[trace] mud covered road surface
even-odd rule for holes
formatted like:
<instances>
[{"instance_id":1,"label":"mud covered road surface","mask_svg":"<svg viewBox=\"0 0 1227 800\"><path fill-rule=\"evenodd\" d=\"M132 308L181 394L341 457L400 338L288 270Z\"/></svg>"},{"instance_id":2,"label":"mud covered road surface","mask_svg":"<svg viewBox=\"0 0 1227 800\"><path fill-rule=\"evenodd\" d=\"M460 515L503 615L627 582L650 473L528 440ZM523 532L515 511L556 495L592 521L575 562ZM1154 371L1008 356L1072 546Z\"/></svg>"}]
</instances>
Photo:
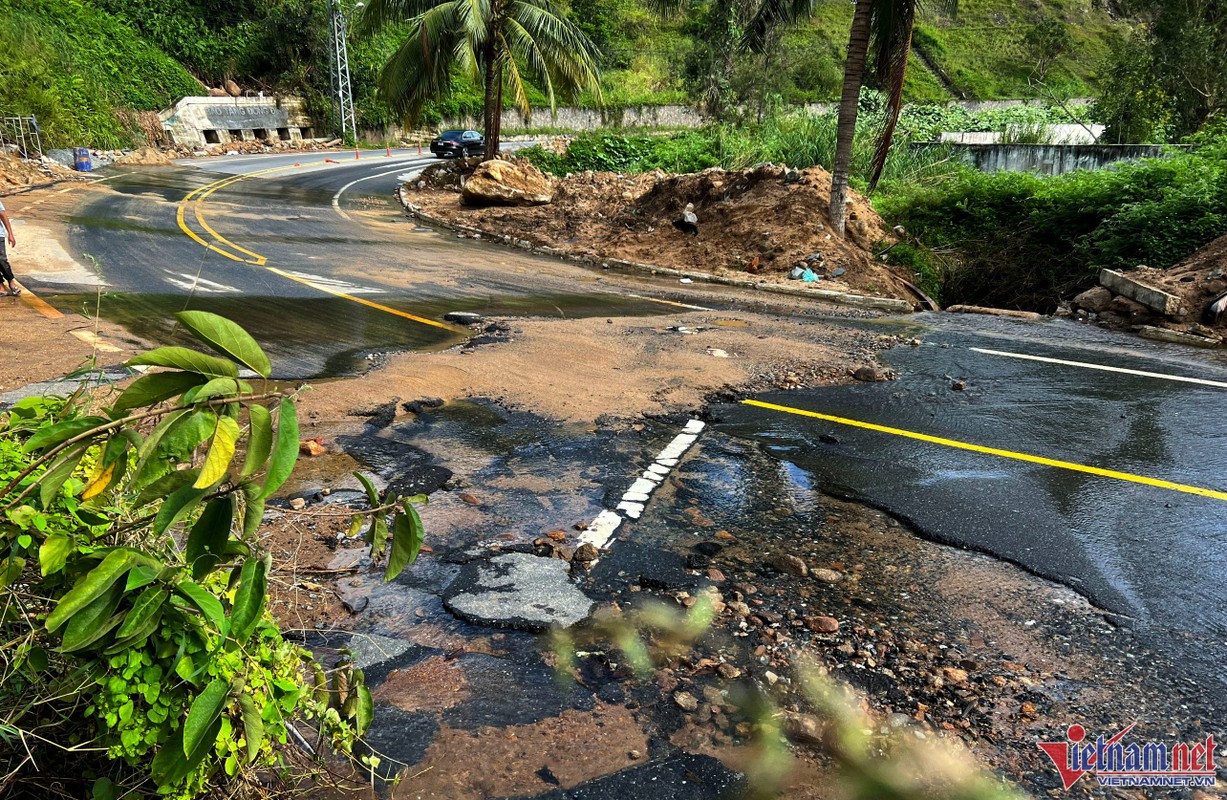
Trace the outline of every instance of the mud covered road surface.
<instances>
[{"instance_id":1,"label":"mud covered road surface","mask_svg":"<svg viewBox=\"0 0 1227 800\"><path fill-rule=\"evenodd\" d=\"M1220 379L1223 366L1202 354L1120 340L1076 326L938 318L883 320L739 292L623 278L415 228L401 218L389 195L403 164L335 166L226 183L223 168L246 172L293 167L275 160L121 173L48 207L47 230L99 262L103 312L154 342L173 340L168 314L183 307L225 311L254 331L285 378L361 374L359 378L320 380L300 401L305 436L320 439L326 453L303 461L263 534L280 572L272 583L273 611L327 661L349 647L372 685L378 709L368 744L381 758L377 794L397 797L716 798L745 784L754 721L736 699L761 692L779 707L799 754L784 797L831 797L830 764L815 746L821 725L797 691L795 666L808 659L858 689L877 736L948 740L1035 795L1061 786L1036 741L1060 741L1072 721L1108 736L1136 719L1139 740L1191 741L1223 729L1223 693L1202 659L1223 641L1223 616L1212 578L1224 543L1213 498L1002 460L973 461L902 438L740 405L746 397L899 428L1218 489L1213 414L1221 388L972 353L972 346ZM559 684L541 627L611 606L629 610L651 596L684 610L702 596L716 599L716 623L696 649L637 679L612 647L585 650L572 681ZM364 469L401 494L426 492L427 549L414 567L387 585L359 542L347 539L344 509L363 502L351 470ZM30 280L42 296L71 312L92 288L81 269L55 264ZM187 197L212 187L203 218L219 235L206 250L177 225L179 209L197 236L204 232ZM583 548L616 510L620 521L594 565ZM900 380L849 386L851 372L885 378L875 360L882 352ZM436 326L448 310L480 310L487 318L470 325ZM1182 598L1197 609L1187 629L1169 623ZM332 796L362 797L361 778ZM1006 560L929 541L934 538L999 555ZM702 430L671 456L679 433ZM1072 794L1100 792L1084 779Z\"/></svg>"}]
</instances>

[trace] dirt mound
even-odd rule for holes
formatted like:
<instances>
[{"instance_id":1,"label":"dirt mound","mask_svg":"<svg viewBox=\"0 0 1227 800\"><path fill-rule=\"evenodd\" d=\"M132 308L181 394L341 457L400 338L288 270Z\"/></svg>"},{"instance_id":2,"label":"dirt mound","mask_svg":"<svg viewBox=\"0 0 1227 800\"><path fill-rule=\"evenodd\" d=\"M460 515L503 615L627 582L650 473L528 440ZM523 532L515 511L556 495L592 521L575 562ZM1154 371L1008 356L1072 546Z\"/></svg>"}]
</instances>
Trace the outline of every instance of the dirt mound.
<instances>
[{"instance_id":1,"label":"dirt mound","mask_svg":"<svg viewBox=\"0 0 1227 800\"><path fill-rule=\"evenodd\" d=\"M123 165L146 166L173 166L174 162L171 155L159 149L150 147L145 147L133 151L117 159L114 163Z\"/></svg>"},{"instance_id":2,"label":"dirt mound","mask_svg":"<svg viewBox=\"0 0 1227 800\"><path fill-rule=\"evenodd\" d=\"M1227 291L1227 235L1211 242L1181 262L1165 270L1143 267L1130 271L1129 275L1183 299L1188 310L1190 322L1210 324L1220 331L1227 330L1227 313L1217 317L1203 317L1203 313L1214 300Z\"/></svg>"},{"instance_id":3,"label":"dirt mound","mask_svg":"<svg viewBox=\"0 0 1227 800\"><path fill-rule=\"evenodd\" d=\"M38 161L24 160L8 154L0 155L0 188L13 187L21 187L45 184L58 180L79 179L83 177L81 174L48 160Z\"/></svg>"},{"instance_id":4,"label":"dirt mound","mask_svg":"<svg viewBox=\"0 0 1227 800\"><path fill-rule=\"evenodd\" d=\"M466 165L458 162L431 168L439 171L407 187L405 199L435 217L481 229L497 236L509 235L532 243L590 257L621 259L677 269L721 274L740 273L759 276L761 280L786 282L794 266L810 266L821 278L809 287L911 298L897 275L874 258L875 248L883 248L894 239L889 229L860 195L851 194L846 237L832 232L827 215L830 175L820 167L797 171L769 164L741 172L715 168L687 175L668 175L660 171L642 175L584 172L561 179L553 203L541 207L472 209L461 206L457 190ZM673 225L690 203L698 219L698 236L687 235Z\"/></svg>"}]
</instances>

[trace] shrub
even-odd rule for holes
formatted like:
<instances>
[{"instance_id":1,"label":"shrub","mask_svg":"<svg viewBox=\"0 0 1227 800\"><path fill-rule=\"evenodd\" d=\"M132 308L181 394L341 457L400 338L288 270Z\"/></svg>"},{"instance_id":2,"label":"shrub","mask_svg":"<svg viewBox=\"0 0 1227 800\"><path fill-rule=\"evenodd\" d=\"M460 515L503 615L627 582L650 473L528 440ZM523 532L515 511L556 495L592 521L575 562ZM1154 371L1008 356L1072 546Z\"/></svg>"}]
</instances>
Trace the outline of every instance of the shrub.
<instances>
[{"instance_id":1,"label":"shrub","mask_svg":"<svg viewBox=\"0 0 1227 800\"><path fill-rule=\"evenodd\" d=\"M272 557L258 554L255 536L267 499L291 474L300 448L293 396L264 385L258 390L237 376L243 367L267 380L271 366L259 347L236 324L204 312L181 312L179 322L219 356L180 347L158 348L128 363L164 368L141 376L109 405L87 392L21 401L7 414L0 429L0 691L0 736L9 746L0 761L0 792L39 784L39 771L96 782L95 794L110 786L183 798L198 797L219 779L279 766L294 717L310 718L335 748L346 753L371 720L372 702L360 671L345 667L331 683L307 651L286 640L265 606ZM421 524L410 503L423 498L380 498L364 478L371 504L369 539L375 552L388 552L387 578L414 560L421 545ZM389 547L389 523L397 534ZM84 785L69 794L86 796Z\"/></svg>"},{"instance_id":2,"label":"shrub","mask_svg":"<svg viewBox=\"0 0 1227 800\"><path fill-rule=\"evenodd\" d=\"M889 221L903 225L929 247L957 252L959 266L944 273L940 294L945 303L975 303L1051 310L1062 296L1089 284L1101 268L1128 269L1141 263L1160 268L1171 266L1227 230L1227 138L1204 136L1194 141L1194 149L1167 157L1120 164L1105 170L1081 171L1049 178L1023 173L980 173L967 171L945 184L909 187L877 199L878 209Z\"/></svg>"}]
</instances>

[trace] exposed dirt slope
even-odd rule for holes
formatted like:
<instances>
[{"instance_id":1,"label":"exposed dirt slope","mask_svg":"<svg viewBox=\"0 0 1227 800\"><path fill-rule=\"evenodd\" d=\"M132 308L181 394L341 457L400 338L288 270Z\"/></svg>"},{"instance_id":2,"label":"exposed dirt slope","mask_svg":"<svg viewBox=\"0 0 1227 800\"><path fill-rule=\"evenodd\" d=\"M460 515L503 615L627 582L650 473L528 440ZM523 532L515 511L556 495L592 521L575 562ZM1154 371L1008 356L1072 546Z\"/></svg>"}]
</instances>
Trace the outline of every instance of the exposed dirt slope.
<instances>
[{"instance_id":1,"label":"exposed dirt slope","mask_svg":"<svg viewBox=\"0 0 1227 800\"><path fill-rule=\"evenodd\" d=\"M1217 320L1202 320L1203 310L1217 297L1227 290L1227 235L1211 242L1183 261L1165 270L1143 268L1129 273L1183 299L1190 311L1190 319L1194 322L1212 322L1216 328L1227 329L1227 313Z\"/></svg>"},{"instance_id":2,"label":"exposed dirt slope","mask_svg":"<svg viewBox=\"0 0 1227 800\"><path fill-rule=\"evenodd\" d=\"M562 179L552 204L525 208L467 208L461 205L456 170L470 168L468 162L437 166L405 190L405 200L438 218L581 255L629 260L665 267L713 273L748 273L766 281L787 281L790 270L799 265L810 265L822 279L809 287L909 298L897 274L874 258L874 251L893 239L890 230L859 194L850 198L848 232L844 238L832 231L827 218L830 174L818 167L795 172L772 164L745 171L727 171L716 168L693 174L670 175L660 172L642 175L585 172ZM672 226L690 202L698 218L699 235L690 237Z\"/></svg>"},{"instance_id":3,"label":"exposed dirt slope","mask_svg":"<svg viewBox=\"0 0 1227 800\"><path fill-rule=\"evenodd\" d=\"M0 154L0 193L12 187L22 187L46 184L59 180L82 178L82 175L52 162L37 163L20 159L8 154Z\"/></svg>"}]
</instances>

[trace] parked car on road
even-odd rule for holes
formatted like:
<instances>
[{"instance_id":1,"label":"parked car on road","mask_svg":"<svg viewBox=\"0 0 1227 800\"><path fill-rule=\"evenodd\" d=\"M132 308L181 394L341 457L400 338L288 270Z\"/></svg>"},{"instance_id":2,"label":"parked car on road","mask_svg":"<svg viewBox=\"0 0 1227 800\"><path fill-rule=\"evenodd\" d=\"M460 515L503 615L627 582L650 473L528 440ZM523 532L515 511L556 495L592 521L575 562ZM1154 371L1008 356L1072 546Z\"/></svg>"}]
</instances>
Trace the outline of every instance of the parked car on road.
<instances>
[{"instance_id":1,"label":"parked car on road","mask_svg":"<svg viewBox=\"0 0 1227 800\"><path fill-rule=\"evenodd\" d=\"M433 140L430 145L431 153L440 158L450 158L483 154L485 150L485 142L482 134L472 130L449 130L443 132Z\"/></svg>"}]
</instances>

